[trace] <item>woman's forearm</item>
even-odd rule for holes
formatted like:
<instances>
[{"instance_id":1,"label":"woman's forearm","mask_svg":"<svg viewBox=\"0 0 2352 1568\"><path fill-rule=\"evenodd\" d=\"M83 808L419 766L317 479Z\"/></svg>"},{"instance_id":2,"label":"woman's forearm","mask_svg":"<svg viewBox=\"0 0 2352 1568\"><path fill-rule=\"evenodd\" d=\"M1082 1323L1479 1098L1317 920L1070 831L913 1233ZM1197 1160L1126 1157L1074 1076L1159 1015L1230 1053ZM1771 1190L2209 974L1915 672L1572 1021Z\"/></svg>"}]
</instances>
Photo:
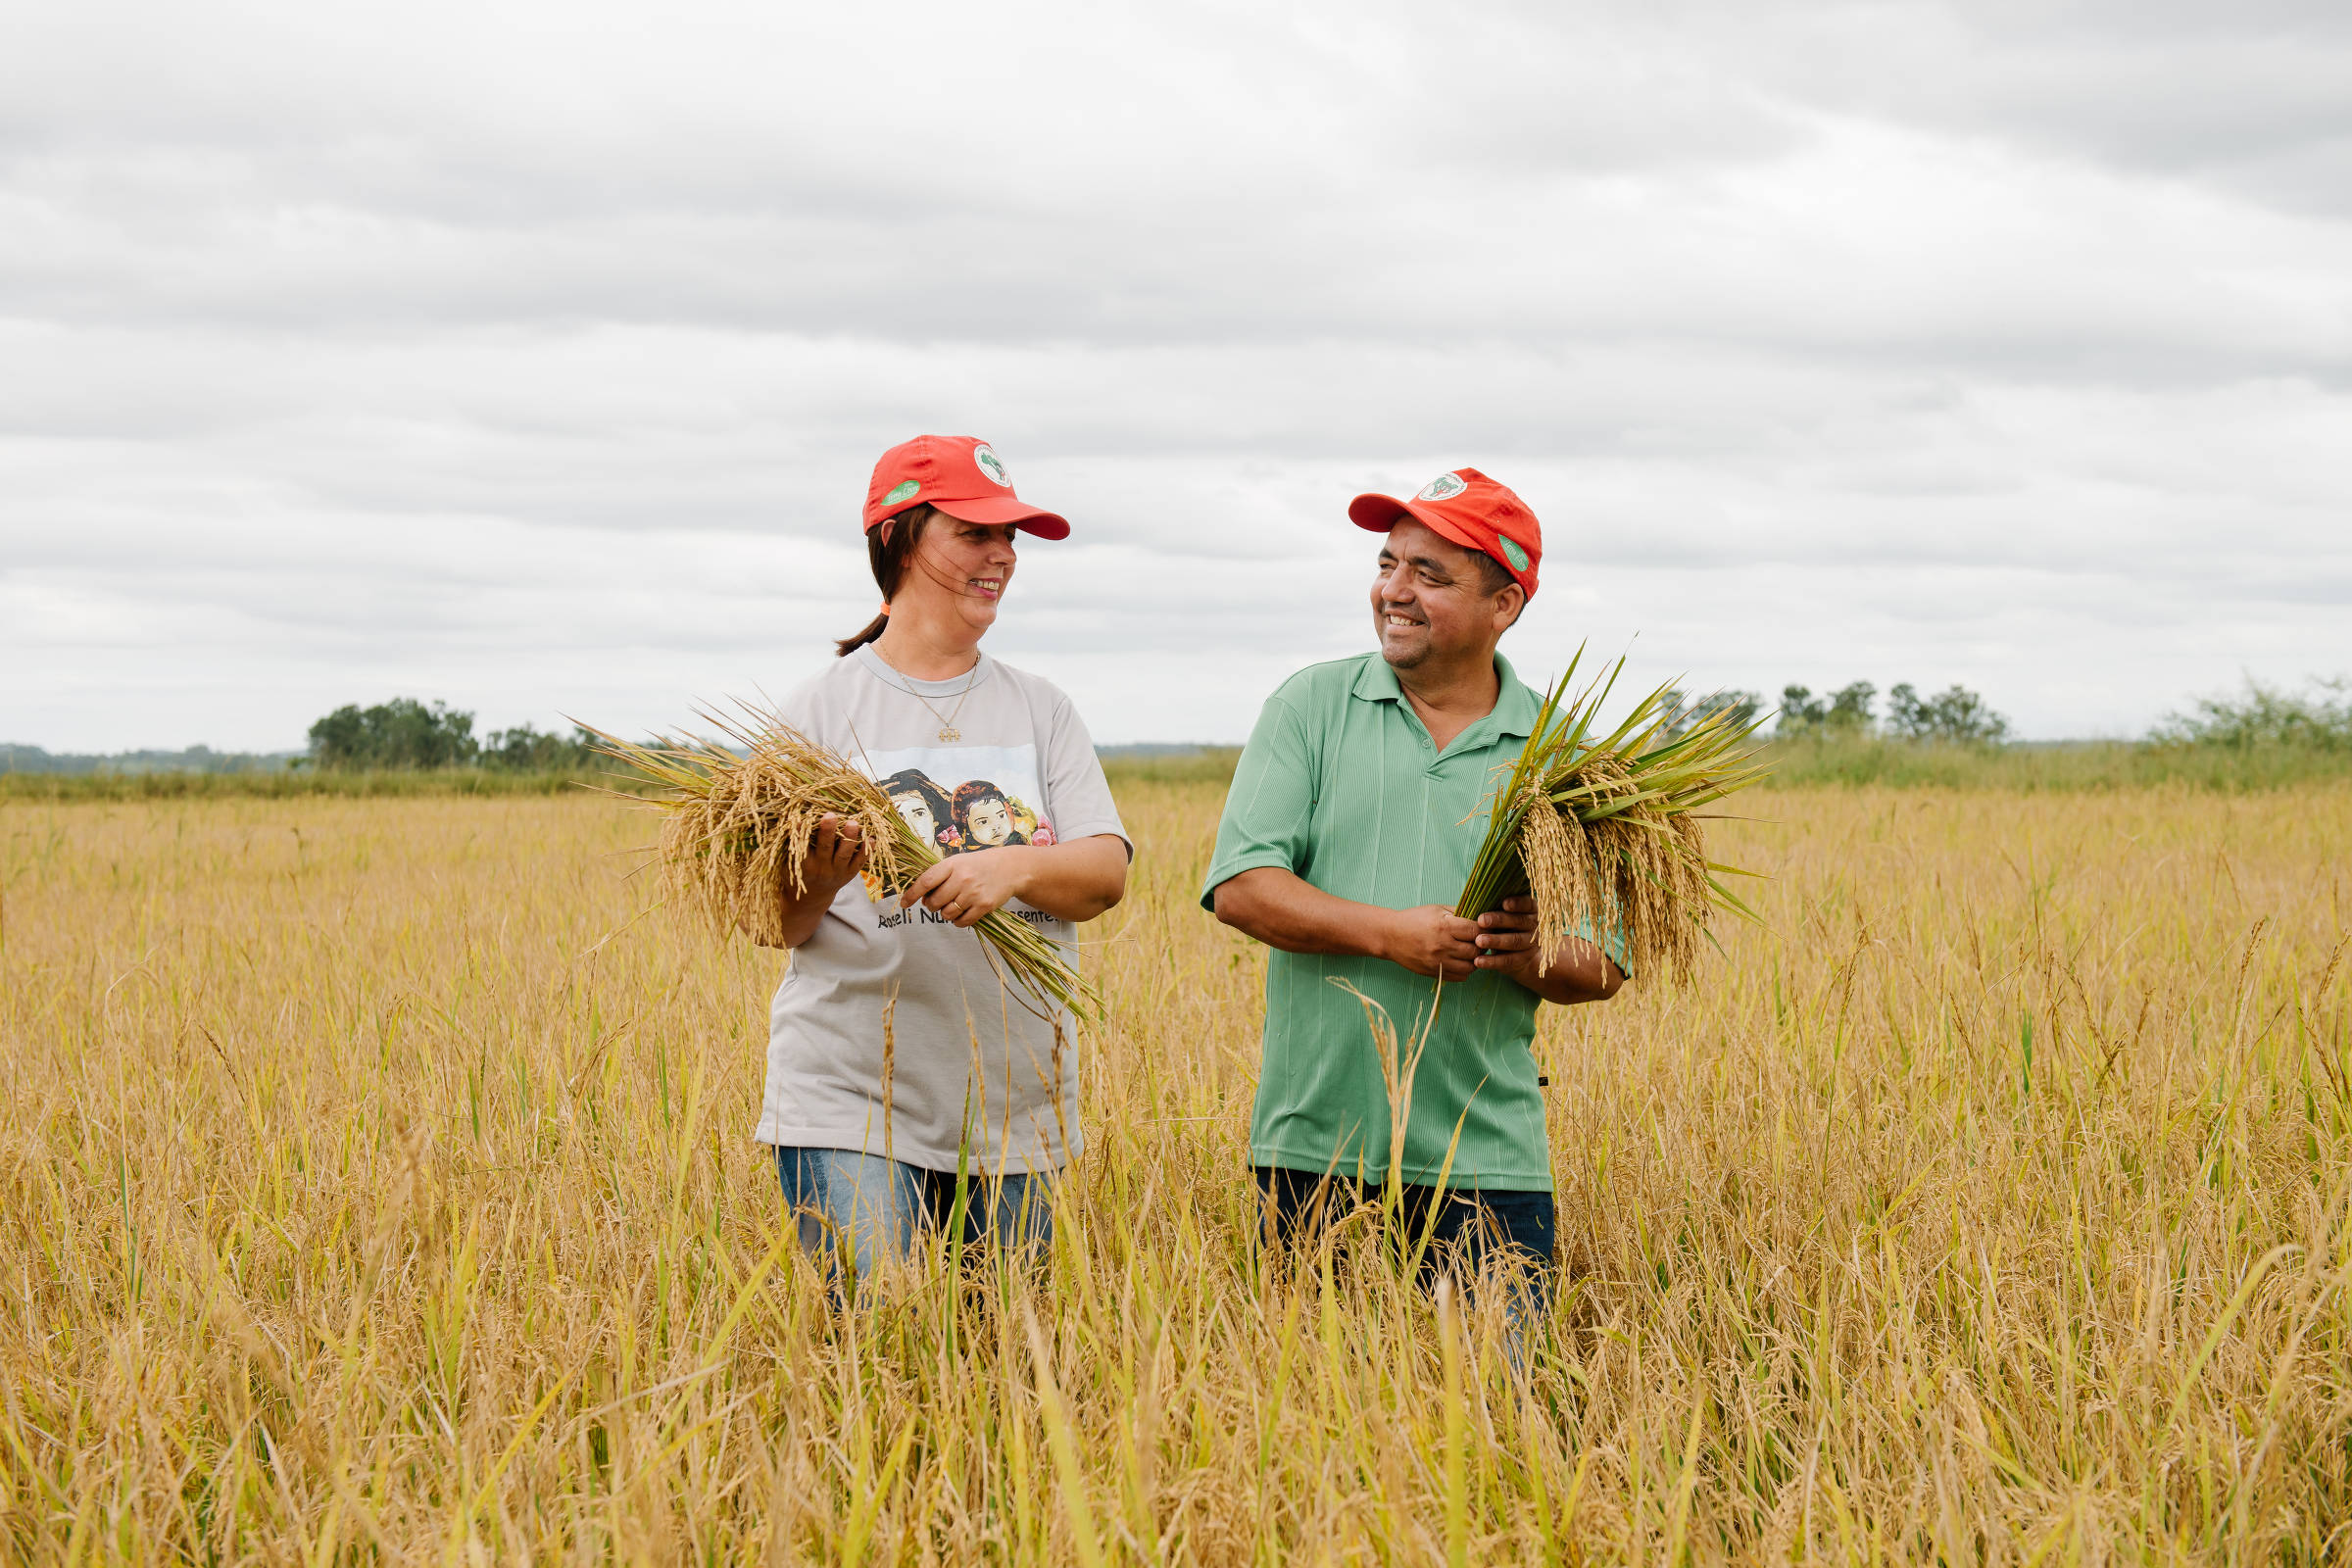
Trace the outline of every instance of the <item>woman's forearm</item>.
<instances>
[{"instance_id":1,"label":"woman's forearm","mask_svg":"<svg viewBox=\"0 0 2352 1568\"><path fill-rule=\"evenodd\" d=\"M1129 862L1127 845L1118 836L1103 834L1044 846L1017 847L1005 852L1021 857L1016 896L1031 906L1058 918L1078 922L1094 919L1117 905L1123 897Z\"/></svg>"},{"instance_id":2,"label":"woman's forearm","mask_svg":"<svg viewBox=\"0 0 2352 1568\"><path fill-rule=\"evenodd\" d=\"M810 886L797 896L787 882L782 891L783 905L782 927L783 945L788 949L798 948L808 942L816 932L839 888Z\"/></svg>"}]
</instances>

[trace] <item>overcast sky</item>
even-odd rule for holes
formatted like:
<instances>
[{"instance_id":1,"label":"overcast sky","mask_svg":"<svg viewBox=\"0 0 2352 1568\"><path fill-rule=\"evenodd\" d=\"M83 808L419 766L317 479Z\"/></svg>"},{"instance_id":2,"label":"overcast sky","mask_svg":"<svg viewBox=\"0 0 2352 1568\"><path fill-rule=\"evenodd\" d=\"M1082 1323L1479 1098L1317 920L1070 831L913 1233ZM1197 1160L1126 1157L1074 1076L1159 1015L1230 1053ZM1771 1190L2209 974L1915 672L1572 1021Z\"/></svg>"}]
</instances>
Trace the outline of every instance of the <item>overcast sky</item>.
<instances>
[{"instance_id":1,"label":"overcast sky","mask_svg":"<svg viewBox=\"0 0 2352 1568\"><path fill-rule=\"evenodd\" d=\"M75 750L182 745L288 749L332 706L411 694L477 710L483 728L572 714L619 730L673 724L694 701L794 686L874 607L857 521L872 459L919 430L986 436L1027 497L1072 518L1068 542L1029 542L991 650L1060 682L1103 740L1238 739L1290 668L1368 648L1370 539L1343 519L1348 497L1473 464L1519 490L1545 526L1544 589L1504 649L1533 677L1584 641L1707 688L1967 683L2035 737L2134 733L2195 693L2352 669L2352 5L2326 3L1415 5L841 6L79 4L11 13L0 68L0 739Z\"/></svg>"}]
</instances>

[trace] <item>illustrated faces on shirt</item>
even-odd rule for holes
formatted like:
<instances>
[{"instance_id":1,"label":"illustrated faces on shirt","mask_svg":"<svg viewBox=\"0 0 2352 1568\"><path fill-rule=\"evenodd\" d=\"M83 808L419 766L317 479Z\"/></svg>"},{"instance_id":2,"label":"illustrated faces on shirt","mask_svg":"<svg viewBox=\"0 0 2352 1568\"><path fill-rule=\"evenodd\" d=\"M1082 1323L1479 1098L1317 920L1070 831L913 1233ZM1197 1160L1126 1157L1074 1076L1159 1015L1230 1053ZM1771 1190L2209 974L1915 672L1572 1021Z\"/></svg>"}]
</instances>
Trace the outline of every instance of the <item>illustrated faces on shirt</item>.
<instances>
[{"instance_id":1,"label":"illustrated faces on shirt","mask_svg":"<svg viewBox=\"0 0 2352 1568\"><path fill-rule=\"evenodd\" d=\"M968 830L966 836L968 848L996 847L1014 841L1015 831L1009 807L1001 795L989 795L974 803L965 813Z\"/></svg>"},{"instance_id":2,"label":"illustrated faces on shirt","mask_svg":"<svg viewBox=\"0 0 2352 1568\"><path fill-rule=\"evenodd\" d=\"M910 792L892 797L892 803L917 838L927 843L937 843L939 824L934 818L930 804L920 793Z\"/></svg>"},{"instance_id":3,"label":"illustrated faces on shirt","mask_svg":"<svg viewBox=\"0 0 2352 1568\"><path fill-rule=\"evenodd\" d=\"M1054 841L1038 812L990 779L969 779L950 790L944 789L920 768L905 768L880 781L885 794L917 838L947 854L1038 842Z\"/></svg>"},{"instance_id":4,"label":"illustrated faces on shirt","mask_svg":"<svg viewBox=\"0 0 2352 1568\"><path fill-rule=\"evenodd\" d=\"M1003 789L987 779L973 779L958 786L953 799L956 828L961 849L971 850L1028 843L1016 813L1016 804Z\"/></svg>"},{"instance_id":5,"label":"illustrated faces on shirt","mask_svg":"<svg viewBox=\"0 0 2352 1568\"><path fill-rule=\"evenodd\" d=\"M906 767L879 780L883 792L918 839L935 847L942 847L942 829L949 825L951 818L949 796L920 767Z\"/></svg>"}]
</instances>

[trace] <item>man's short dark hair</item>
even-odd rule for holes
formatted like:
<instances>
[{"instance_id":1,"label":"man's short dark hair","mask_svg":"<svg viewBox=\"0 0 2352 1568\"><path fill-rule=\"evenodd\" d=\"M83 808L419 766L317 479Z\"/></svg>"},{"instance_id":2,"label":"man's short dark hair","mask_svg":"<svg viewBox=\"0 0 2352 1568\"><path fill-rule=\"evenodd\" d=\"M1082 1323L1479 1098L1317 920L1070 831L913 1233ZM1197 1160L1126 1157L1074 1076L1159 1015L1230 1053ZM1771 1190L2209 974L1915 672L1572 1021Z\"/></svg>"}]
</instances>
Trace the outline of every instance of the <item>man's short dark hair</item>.
<instances>
[{"instance_id":1,"label":"man's short dark hair","mask_svg":"<svg viewBox=\"0 0 2352 1568\"><path fill-rule=\"evenodd\" d=\"M1492 594L1497 593L1516 580L1502 564L1490 554L1483 552L1474 552L1481 572L1483 593Z\"/></svg>"}]
</instances>

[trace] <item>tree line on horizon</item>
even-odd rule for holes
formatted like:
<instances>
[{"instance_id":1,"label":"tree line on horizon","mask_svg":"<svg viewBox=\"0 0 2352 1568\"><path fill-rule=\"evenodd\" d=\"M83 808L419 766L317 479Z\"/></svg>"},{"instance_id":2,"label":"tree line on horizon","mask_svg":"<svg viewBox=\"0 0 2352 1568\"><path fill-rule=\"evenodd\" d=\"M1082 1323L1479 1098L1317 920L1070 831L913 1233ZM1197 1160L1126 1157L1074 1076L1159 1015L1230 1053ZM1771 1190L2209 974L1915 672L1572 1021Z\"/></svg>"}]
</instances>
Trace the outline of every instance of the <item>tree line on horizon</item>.
<instances>
[{"instance_id":1,"label":"tree line on horizon","mask_svg":"<svg viewBox=\"0 0 2352 1568\"><path fill-rule=\"evenodd\" d=\"M315 722L309 729L308 765L330 770L439 769L477 766L503 770L543 772L579 770L592 764L596 737L576 724L570 736L538 730L529 724L490 731L478 741L473 734L474 714L438 701L427 704L413 698L397 697L364 709L355 704L345 705Z\"/></svg>"},{"instance_id":2,"label":"tree line on horizon","mask_svg":"<svg viewBox=\"0 0 2352 1568\"><path fill-rule=\"evenodd\" d=\"M305 754L220 753L205 747L114 754L55 754L23 743L0 744L0 774L273 772L288 767L332 771L487 769L503 772L576 772L599 766L593 734L576 724L568 736L523 724L475 737L473 712L401 696L369 707L346 704L311 725ZM1977 693L1958 685L1925 698L1908 682L1890 688L1883 714L1874 683L1858 680L1819 695L1800 683L1785 686L1770 739L1820 743L1872 739L1991 747L2007 741L2011 724ZM2143 738L2147 745L2240 752L2352 753L2352 677L2314 678L2302 693L2246 678L2241 694L2200 698L2164 719ZM1674 690L1668 734L1678 736L1708 715L1724 712L1739 724L1754 721L1764 709L1759 694L1733 689L1695 697Z\"/></svg>"},{"instance_id":3,"label":"tree line on horizon","mask_svg":"<svg viewBox=\"0 0 2352 1568\"><path fill-rule=\"evenodd\" d=\"M1996 745L2010 738L2011 720L1991 708L1981 695L1956 683L1937 695L1923 697L1911 683L1898 683L1888 690L1886 711L1882 719L1872 712L1878 689L1869 681L1857 681L1818 698L1804 685L1791 684L1784 688L1777 736L1781 738L1834 739L1878 734L1908 741L1967 745Z\"/></svg>"},{"instance_id":4,"label":"tree line on horizon","mask_svg":"<svg viewBox=\"0 0 2352 1568\"><path fill-rule=\"evenodd\" d=\"M1891 687L1884 719L1873 711L1879 689L1870 681L1856 681L1817 698L1808 686L1791 683L1784 688L1772 739L1830 741L1879 736L1914 742L1992 746L2008 739L2010 720L1992 710L1979 694L1957 684L1935 696L1922 697L1910 682ZM1759 694L1735 689L1691 699L1679 689L1667 693L1672 715L1665 733L1676 738L1705 719L1721 713L1736 725L1754 722L1764 702Z\"/></svg>"},{"instance_id":5,"label":"tree line on horizon","mask_svg":"<svg viewBox=\"0 0 2352 1568\"><path fill-rule=\"evenodd\" d=\"M1933 696L1922 696L1910 682L1892 686L1883 717L1874 709L1879 689L1869 681L1856 681L1817 697L1808 686L1792 683L1784 688L1772 735L1775 741L1831 742L1871 738L1990 747L2008 741L2013 726L1977 693L1957 683ZM2152 746L2211 748L2235 751L2352 752L2352 677L2313 677L2302 694L2248 677L2240 694L2202 697L2158 723L2143 739ZM1735 689L1692 700L1677 689L1668 695L1676 715L1667 732L1678 736L1705 717L1722 711L1740 724L1754 720L1763 706L1759 694Z\"/></svg>"}]
</instances>

